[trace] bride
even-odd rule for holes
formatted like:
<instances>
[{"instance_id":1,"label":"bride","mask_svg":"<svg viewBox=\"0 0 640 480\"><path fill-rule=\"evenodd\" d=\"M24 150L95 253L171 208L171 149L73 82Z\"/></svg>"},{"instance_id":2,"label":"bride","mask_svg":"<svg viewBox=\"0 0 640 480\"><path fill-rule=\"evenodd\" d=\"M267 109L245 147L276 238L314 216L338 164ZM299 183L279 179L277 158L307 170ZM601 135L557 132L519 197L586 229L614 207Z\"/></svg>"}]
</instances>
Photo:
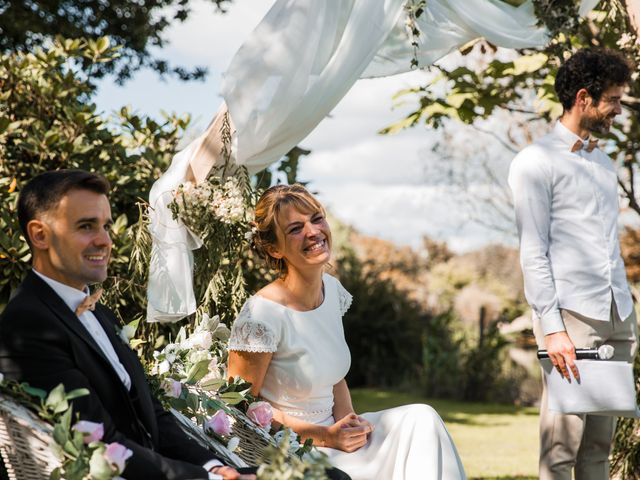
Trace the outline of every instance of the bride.
<instances>
[{"instance_id":1,"label":"bride","mask_svg":"<svg viewBox=\"0 0 640 480\"><path fill-rule=\"evenodd\" d=\"M354 411L345 377L350 367L350 353L344 337L342 317L350 306L352 298L338 280L323 272L331 257L331 233L322 205L301 185L278 185L267 190L256 205L254 248L270 267L280 271L280 277L260 290L246 302L233 326L229 344L229 376L239 376L252 383L252 394L266 399L273 406L274 420L294 430L303 440L309 438L327 454L332 464L350 475L354 480L391 479L395 480L432 479L465 479L465 473L454 445L439 415L430 406L418 404L358 415Z\"/></svg>"}]
</instances>

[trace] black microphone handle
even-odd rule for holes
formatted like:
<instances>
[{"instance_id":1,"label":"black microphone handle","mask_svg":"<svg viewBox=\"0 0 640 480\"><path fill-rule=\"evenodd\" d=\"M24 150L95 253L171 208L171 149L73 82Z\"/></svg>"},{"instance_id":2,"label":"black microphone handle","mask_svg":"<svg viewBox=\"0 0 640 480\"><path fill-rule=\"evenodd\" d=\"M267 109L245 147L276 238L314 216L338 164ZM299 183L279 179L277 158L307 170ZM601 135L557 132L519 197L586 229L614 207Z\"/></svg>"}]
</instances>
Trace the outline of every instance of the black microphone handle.
<instances>
[{"instance_id":1,"label":"black microphone handle","mask_svg":"<svg viewBox=\"0 0 640 480\"><path fill-rule=\"evenodd\" d=\"M599 360L600 358L598 351L598 349L576 349L576 359L580 360L583 359L590 359ZM547 350L538 350L537 355L538 359L548 359L549 357Z\"/></svg>"}]
</instances>

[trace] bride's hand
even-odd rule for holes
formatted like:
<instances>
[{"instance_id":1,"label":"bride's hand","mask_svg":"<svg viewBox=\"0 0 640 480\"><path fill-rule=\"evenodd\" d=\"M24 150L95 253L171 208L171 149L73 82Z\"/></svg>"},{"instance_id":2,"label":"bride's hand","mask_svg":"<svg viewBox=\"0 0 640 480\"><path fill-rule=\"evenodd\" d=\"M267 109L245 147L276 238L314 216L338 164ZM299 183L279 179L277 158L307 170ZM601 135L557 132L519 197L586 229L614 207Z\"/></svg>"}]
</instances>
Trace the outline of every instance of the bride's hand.
<instances>
[{"instance_id":1,"label":"bride's hand","mask_svg":"<svg viewBox=\"0 0 640 480\"><path fill-rule=\"evenodd\" d=\"M327 428L327 432L324 444L324 446L341 450L347 452L352 452L357 450L366 444L368 435L372 430L372 424L354 414L349 414Z\"/></svg>"},{"instance_id":2,"label":"bride's hand","mask_svg":"<svg viewBox=\"0 0 640 480\"><path fill-rule=\"evenodd\" d=\"M370 430L369 433L373 432L375 428L374 424L373 424L362 417L361 416L357 416L355 420L355 421L350 423L351 426L368 426Z\"/></svg>"}]
</instances>

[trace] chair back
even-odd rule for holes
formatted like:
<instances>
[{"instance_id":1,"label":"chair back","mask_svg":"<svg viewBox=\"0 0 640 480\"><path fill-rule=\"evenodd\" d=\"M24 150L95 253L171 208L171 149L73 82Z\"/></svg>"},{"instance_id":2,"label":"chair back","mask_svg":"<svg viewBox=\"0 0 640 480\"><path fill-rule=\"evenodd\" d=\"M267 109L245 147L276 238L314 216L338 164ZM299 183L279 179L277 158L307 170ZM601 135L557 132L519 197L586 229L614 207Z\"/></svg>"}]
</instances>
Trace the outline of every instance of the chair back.
<instances>
[{"instance_id":1,"label":"chair back","mask_svg":"<svg viewBox=\"0 0 640 480\"><path fill-rule=\"evenodd\" d=\"M53 428L28 409L4 395L0 394L0 452L9 480L40 480L48 478L50 474L60 463L49 447L52 440Z\"/></svg>"}]
</instances>

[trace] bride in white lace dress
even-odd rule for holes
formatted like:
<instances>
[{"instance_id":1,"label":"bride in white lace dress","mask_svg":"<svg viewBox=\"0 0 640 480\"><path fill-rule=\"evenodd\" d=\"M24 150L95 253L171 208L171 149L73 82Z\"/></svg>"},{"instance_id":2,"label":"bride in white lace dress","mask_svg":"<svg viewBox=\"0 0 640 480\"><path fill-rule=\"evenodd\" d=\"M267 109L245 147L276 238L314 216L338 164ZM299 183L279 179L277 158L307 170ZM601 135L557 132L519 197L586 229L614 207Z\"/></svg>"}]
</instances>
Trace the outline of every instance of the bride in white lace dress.
<instances>
[{"instance_id":1,"label":"bride in white lace dress","mask_svg":"<svg viewBox=\"0 0 640 480\"><path fill-rule=\"evenodd\" d=\"M258 292L246 302L233 326L229 344L229 375L241 377L253 383L252 392L270 402L274 409L274 420L291 428L304 439L309 438L328 455L332 464L350 475L353 480L391 479L396 480L458 480L466 477L455 447L439 415L430 406L418 404L358 415L354 411L345 378L350 366L350 353L344 337L342 318L353 300L338 280L323 271L331 256L331 234L322 205L300 185L286 186L280 185L265 191L256 208L255 250L273 267L281 272L281 276Z\"/></svg>"}]
</instances>

